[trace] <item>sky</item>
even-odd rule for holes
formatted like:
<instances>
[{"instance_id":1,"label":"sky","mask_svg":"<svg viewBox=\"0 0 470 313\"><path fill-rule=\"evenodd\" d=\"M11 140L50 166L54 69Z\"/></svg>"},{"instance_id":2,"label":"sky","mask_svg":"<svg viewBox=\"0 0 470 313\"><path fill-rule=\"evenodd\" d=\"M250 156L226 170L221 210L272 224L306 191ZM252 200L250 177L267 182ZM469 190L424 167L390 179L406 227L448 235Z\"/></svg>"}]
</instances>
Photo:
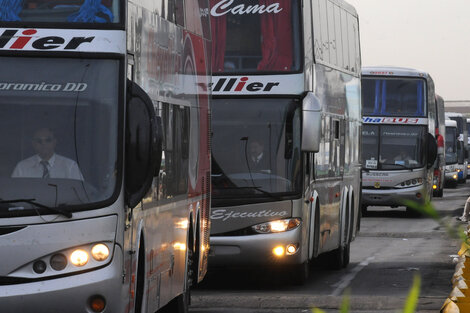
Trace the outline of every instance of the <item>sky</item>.
<instances>
[{"instance_id":1,"label":"sky","mask_svg":"<svg viewBox=\"0 0 470 313\"><path fill-rule=\"evenodd\" d=\"M346 0L355 7L359 15L362 62L362 66L387 65L416 68L427 72L432 76L436 86L436 93L440 95L446 100L470 100L470 0Z\"/></svg>"}]
</instances>

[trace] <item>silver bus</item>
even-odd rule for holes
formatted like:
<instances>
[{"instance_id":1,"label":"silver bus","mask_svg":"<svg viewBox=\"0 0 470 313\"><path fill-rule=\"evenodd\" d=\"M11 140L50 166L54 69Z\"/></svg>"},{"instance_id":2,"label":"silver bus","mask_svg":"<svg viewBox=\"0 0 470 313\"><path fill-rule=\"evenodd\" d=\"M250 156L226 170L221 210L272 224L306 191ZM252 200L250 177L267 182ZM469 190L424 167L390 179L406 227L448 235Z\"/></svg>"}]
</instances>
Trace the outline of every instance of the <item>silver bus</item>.
<instances>
[{"instance_id":1,"label":"silver bus","mask_svg":"<svg viewBox=\"0 0 470 313\"><path fill-rule=\"evenodd\" d=\"M451 112L445 112L446 119L450 119L456 121L457 125L458 149L459 149L458 160L457 171L458 169L458 183L465 183L467 178L468 164L468 141L467 120L465 116L461 113Z\"/></svg>"},{"instance_id":2,"label":"silver bus","mask_svg":"<svg viewBox=\"0 0 470 313\"><path fill-rule=\"evenodd\" d=\"M209 11L208 1L78 0L25 0L21 1L2 1L0 8L0 140L1 144L0 169L0 309L1 313L89 312L136 313L153 312L162 309L172 312L187 312L190 287L202 279L206 273L209 247L210 173L209 111L210 55L210 18L200 13Z\"/></svg>"},{"instance_id":3,"label":"silver bus","mask_svg":"<svg viewBox=\"0 0 470 313\"><path fill-rule=\"evenodd\" d=\"M367 206L402 206L404 199L422 202L432 196L434 164L437 152L437 144L435 139L436 115L434 84L429 74L418 70L394 67L367 67L362 69L362 96L363 130L362 134L363 154L363 174L362 207L364 214L367 210Z\"/></svg>"},{"instance_id":4,"label":"silver bus","mask_svg":"<svg viewBox=\"0 0 470 313\"><path fill-rule=\"evenodd\" d=\"M436 94L436 115L435 136L437 144L437 155L436 160L434 165L433 192L433 196L438 197L443 197L445 178L444 179L445 157L445 116L444 99L440 96Z\"/></svg>"},{"instance_id":5,"label":"silver bus","mask_svg":"<svg viewBox=\"0 0 470 313\"><path fill-rule=\"evenodd\" d=\"M215 0L211 8L213 45L212 122L212 193L210 266L276 267L289 274L289 279L296 283L302 283L308 275L310 260L327 251L331 267L341 268L349 264L350 246L359 224L360 174L360 130L361 126L360 87L360 53L358 19L355 9L344 1L332 0L316 0L268 1L269 4L259 5L247 0L228 1Z\"/></svg>"},{"instance_id":6,"label":"silver bus","mask_svg":"<svg viewBox=\"0 0 470 313\"><path fill-rule=\"evenodd\" d=\"M458 183L458 174L461 169L459 169L458 161L459 157L462 153L461 149L457 148L459 147L457 122L453 120L447 119L445 121L446 132L445 133L446 161L445 170L445 182L446 186L456 187Z\"/></svg>"}]
</instances>

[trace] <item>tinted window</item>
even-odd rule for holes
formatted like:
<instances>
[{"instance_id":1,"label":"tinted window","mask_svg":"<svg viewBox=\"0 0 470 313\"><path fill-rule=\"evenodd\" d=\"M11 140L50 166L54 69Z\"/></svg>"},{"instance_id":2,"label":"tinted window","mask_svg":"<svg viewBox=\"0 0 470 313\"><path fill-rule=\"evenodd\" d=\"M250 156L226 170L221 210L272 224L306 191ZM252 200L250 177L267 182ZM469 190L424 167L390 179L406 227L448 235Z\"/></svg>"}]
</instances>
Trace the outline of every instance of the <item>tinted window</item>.
<instances>
[{"instance_id":1,"label":"tinted window","mask_svg":"<svg viewBox=\"0 0 470 313\"><path fill-rule=\"evenodd\" d=\"M369 78L363 77L362 82L362 92L363 116L395 116L406 117L408 116L423 117L427 116L427 105L425 89L425 81L422 79L384 79Z\"/></svg>"},{"instance_id":2,"label":"tinted window","mask_svg":"<svg viewBox=\"0 0 470 313\"><path fill-rule=\"evenodd\" d=\"M0 64L3 69L0 73L0 170L0 199L34 199L38 202L50 206L63 205L71 210L88 208L88 204L108 200L116 189L118 173L118 153L119 71L119 62L115 60L32 58L0 58ZM47 175L41 161L47 161ZM102 74L106 79L98 79Z\"/></svg>"},{"instance_id":3,"label":"tinted window","mask_svg":"<svg viewBox=\"0 0 470 313\"><path fill-rule=\"evenodd\" d=\"M262 72L288 72L300 70L300 50L299 46L301 32L299 26L300 17L298 0L267 0L263 1L239 0L230 1L222 0L212 0L211 5L211 13L213 69L213 73Z\"/></svg>"},{"instance_id":4,"label":"tinted window","mask_svg":"<svg viewBox=\"0 0 470 313\"><path fill-rule=\"evenodd\" d=\"M116 0L87 1L83 0L25 0L23 1L4 1L0 8L0 21L7 22L57 22L80 23L120 23L120 1Z\"/></svg>"}]
</instances>

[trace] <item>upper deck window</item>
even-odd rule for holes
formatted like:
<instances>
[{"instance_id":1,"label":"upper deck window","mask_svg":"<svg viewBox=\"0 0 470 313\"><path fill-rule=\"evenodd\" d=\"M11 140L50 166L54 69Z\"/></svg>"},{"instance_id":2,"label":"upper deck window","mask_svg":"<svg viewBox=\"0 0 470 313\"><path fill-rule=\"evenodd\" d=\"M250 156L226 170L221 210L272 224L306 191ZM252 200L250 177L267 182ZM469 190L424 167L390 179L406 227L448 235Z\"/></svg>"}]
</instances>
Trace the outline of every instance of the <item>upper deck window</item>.
<instances>
[{"instance_id":1,"label":"upper deck window","mask_svg":"<svg viewBox=\"0 0 470 313\"><path fill-rule=\"evenodd\" d=\"M427 117L427 105L425 87L426 85L424 79L414 78L367 78L363 77L362 86L363 116L383 116L406 117Z\"/></svg>"},{"instance_id":2,"label":"upper deck window","mask_svg":"<svg viewBox=\"0 0 470 313\"><path fill-rule=\"evenodd\" d=\"M211 0L211 16L212 38L213 73L244 73L275 72L292 72L300 70L300 13L298 0Z\"/></svg>"},{"instance_id":3,"label":"upper deck window","mask_svg":"<svg viewBox=\"0 0 470 313\"><path fill-rule=\"evenodd\" d=\"M65 22L66 23L90 23L94 24L99 23L118 23L120 20L120 14L119 13L120 5L118 0L0 0L0 22L16 22L49 23Z\"/></svg>"}]
</instances>

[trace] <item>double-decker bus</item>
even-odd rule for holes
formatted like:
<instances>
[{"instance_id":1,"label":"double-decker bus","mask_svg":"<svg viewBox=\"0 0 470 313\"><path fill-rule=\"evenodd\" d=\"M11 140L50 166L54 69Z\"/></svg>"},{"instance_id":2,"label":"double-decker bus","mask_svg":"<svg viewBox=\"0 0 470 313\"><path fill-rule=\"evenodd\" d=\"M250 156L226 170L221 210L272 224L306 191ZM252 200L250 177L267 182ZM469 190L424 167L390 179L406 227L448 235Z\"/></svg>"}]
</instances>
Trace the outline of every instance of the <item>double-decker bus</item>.
<instances>
[{"instance_id":1,"label":"double-decker bus","mask_svg":"<svg viewBox=\"0 0 470 313\"><path fill-rule=\"evenodd\" d=\"M459 147L458 133L457 122L453 120L447 119L445 121L446 132L445 130L446 163L445 168L445 184L449 186L456 187L458 184L458 177L459 169L458 164L459 154L461 157L462 151Z\"/></svg>"},{"instance_id":2,"label":"double-decker bus","mask_svg":"<svg viewBox=\"0 0 470 313\"><path fill-rule=\"evenodd\" d=\"M1 144L0 167L0 308L1 313L26 312L155 312L161 308L173 312L187 312L190 286L201 280L207 272L210 198L209 94L206 90L210 80L210 23L208 1L78 0L14 0L0 2L0 131Z\"/></svg>"},{"instance_id":3,"label":"double-decker bus","mask_svg":"<svg viewBox=\"0 0 470 313\"><path fill-rule=\"evenodd\" d=\"M467 178L468 162L467 157L468 159L468 133L467 128L466 117L462 113L450 112L445 112L446 119L454 120L457 124L458 150L459 150L458 157L458 163L457 167L458 175L458 183L465 183Z\"/></svg>"},{"instance_id":4,"label":"double-decker bus","mask_svg":"<svg viewBox=\"0 0 470 313\"><path fill-rule=\"evenodd\" d=\"M436 94L436 115L435 136L437 143L437 155L434 167L433 190L433 196L438 197L443 197L445 177L444 178L445 166L445 116L444 99L440 96Z\"/></svg>"},{"instance_id":5,"label":"double-decker bus","mask_svg":"<svg viewBox=\"0 0 470 313\"><path fill-rule=\"evenodd\" d=\"M211 5L213 55L212 112L212 193L210 266L279 267L294 283L302 283L308 275L310 261L319 254L329 252L330 264L338 269L349 263L350 245L358 228L360 189L360 129L361 125L360 102L360 57L358 19L355 9L344 1L333 0L272 0L256 2L244 0L212 0Z\"/></svg>"},{"instance_id":6,"label":"double-decker bus","mask_svg":"<svg viewBox=\"0 0 470 313\"><path fill-rule=\"evenodd\" d=\"M436 115L434 84L430 74L418 70L394 67L364 67L362 73L363 145L363 176L362 207L364 214L367 210L367 206L402 206L404 199L422 202L432 196L434 164L437 152L437 144L435 139Z\"/></svg>"}]
</instances>

